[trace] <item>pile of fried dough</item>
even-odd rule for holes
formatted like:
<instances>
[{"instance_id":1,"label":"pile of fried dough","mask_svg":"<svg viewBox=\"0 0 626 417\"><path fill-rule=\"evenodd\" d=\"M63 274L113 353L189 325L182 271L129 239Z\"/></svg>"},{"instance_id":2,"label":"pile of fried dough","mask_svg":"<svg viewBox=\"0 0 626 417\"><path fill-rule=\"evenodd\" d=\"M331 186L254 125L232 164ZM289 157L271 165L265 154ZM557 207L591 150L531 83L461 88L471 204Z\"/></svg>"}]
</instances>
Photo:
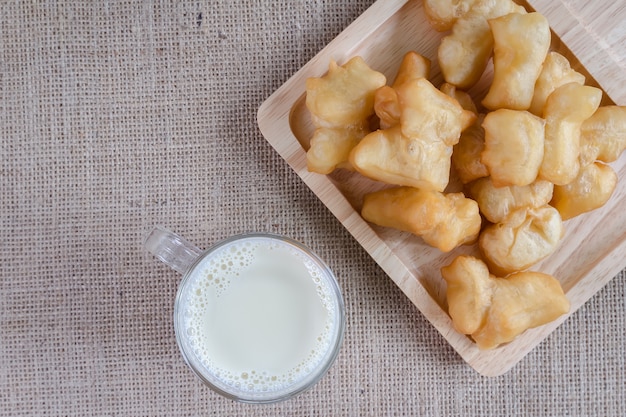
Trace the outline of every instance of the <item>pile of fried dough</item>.
<instances>
[{"instance_id":1,"label":"pile of fried dough","mask_svg":"<svg viewBox=\"0 0 626 417\"><path fill-rule=\"evenodd\" d=\"M326 175L341 167L389 185L364 196L361 216L370 223L413 233L445 253L461 245L478 242L482 259L460 255L440 271L447 285L448 312L457 331L470 335L480 349L490 349L510 341L529 328L549 323L569 311L570 306L556 277L528 269L555 251L564 234L564 221L604 205L615 189L618 177L608 163L615 161L626 147L626 106L601 106L602 90L585 84L585 77L573 69L565 56L551 50L551 31L546 18L509 0L424 0L424 10L434 30L448 32L439 45L437 59L445 82L437 88L429 81L431 61L414 51L404 55L395 78L388 86L386 76L369 67L361 57L354 57L341 66L331 61L327 75L306 80L306 101L315 129L307 155L308 170ZM492 58L494 74L487 95L477 104L466 91L480 80ZM446 192L452 169L464 185L463 192Z\"/></svg>"}]
</instances>

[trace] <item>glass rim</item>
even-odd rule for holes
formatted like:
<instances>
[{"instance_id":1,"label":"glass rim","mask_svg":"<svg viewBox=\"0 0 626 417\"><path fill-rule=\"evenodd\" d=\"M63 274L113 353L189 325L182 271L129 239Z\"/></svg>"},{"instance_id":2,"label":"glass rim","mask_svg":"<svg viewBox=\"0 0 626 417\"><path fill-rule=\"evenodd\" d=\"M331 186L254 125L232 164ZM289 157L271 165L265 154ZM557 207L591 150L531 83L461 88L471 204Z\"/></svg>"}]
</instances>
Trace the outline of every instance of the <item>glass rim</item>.
<instances>
[{"instance_id":1,"label":"glass rim","mask_svg":"<svg viewBox=\"0 0 626 417\"><path fill-rule=\"evenodd\" d=\"M177 344L186 364L201 381L212 390L225 397L242 403L271 403L283 401L293 397L307 390L317 384L333 365L338 355L344 339L345 327L345 305L340 287L332 270L313 250L298 241L283 235L265 232L249 232L230 236L215 243L201 253L184 274L179 284L174 304L174 327ZM333 330L330 337L330 342L320 361L313 367L312 371L292 384L276 390L253 392L236 388L226 383L206 370L195 355L184 334L184 314L181 310L182 299L185 295L193 271L206 257L220 248L233 242L252 238L263 238L279 241L297 249L305 255L319 267L331 289L333 296L333 302L338 313L333 321Z\"/></svg>"}]
</instances>

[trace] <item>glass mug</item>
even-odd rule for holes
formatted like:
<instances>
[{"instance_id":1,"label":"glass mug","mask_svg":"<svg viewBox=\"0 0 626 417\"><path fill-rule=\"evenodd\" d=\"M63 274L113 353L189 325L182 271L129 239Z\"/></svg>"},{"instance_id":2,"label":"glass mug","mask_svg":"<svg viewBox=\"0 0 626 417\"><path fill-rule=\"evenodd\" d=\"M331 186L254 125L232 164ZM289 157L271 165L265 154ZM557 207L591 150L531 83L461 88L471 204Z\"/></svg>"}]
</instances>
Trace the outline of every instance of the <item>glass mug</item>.
<instances>
[{"instance_id":1,"label":"glass mug","mask_svg":"<svg viewBox=\"0 0 626 417\"><path fill-rule=\"evenodd\" d=\"M267 403L285 400L309 388L319 381L332 365L342 344L345 322L345 309L340 289L332 271L320 258L302 244L282 236L264 233L253 233L234 236L219 242L204 252L170 231L157 227L150 233L145 242L145 248L163 262L183 275L177 294L174 307L174 325L177 343L184 359L193 372L208 386L225 397L242 402L255 403Z\"/></svg>"}]
</instances>

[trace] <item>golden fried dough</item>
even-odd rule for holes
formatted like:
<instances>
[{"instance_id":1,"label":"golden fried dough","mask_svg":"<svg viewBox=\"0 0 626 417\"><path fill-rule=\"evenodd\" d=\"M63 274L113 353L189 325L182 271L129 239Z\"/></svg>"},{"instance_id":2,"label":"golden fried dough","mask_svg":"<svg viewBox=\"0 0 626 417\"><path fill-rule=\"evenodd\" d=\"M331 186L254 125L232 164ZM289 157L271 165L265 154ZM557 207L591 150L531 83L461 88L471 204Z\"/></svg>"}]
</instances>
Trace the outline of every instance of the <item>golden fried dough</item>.
<instances>
[{"instance_id":1,"label":"golden fried dough","mask_svg":"<svg viewBox=\"0 0 626 417\"><path fill-rule=\"evenodd\" d=\"M414 51L410 51L404 54L392 86L394 89L406 82L422 78L428 79L430 75L431 64L430 60Z\"/></svg>"},{"instance_id":2,"label":"golden fried dough","mask_svg":"<svg viewBox=\"0 0 626 417\"><path fill-rule=\"evenodd\" d=\"M348 156L350 152L363 136L369 132L369 119L374 113L374 97L375 91L386 83L386 79L384 75L369 68L362 58L356 56L340 67L334 62L330 63L328 73L321 78L309 78L306 82L306 105L311 115L313 123L316 128L310 142L310 147L307 153L307 166L310 171L324 174L328 174L338 167L349 168Z\"/></svg>"},{"instance_id":3,"label":"golden fried dough","mask_svg":"<svg viewBox=\"0 0 626 417\"><path fill-rule=\"evenodd\" d=\"M450 30L459 17L463 16L469 12L472 7L478 0L424 0L423 3L425 13L428 20L432 27L439 31L446 31Z\"/></svg>"},{"instance_id":4,"label":"golden fried dough","mask_svg":"<svg viewBox=\"0 0 626 417\"><path fill-rule=\"evenodd\" d=\"M551 34L547 19L539 13L534 12L529 14L512 13L493 19L489 20L494 40L494 75L492 84L482 103L485 107L492 110L504 108L519 110L526 110L530 107L533 95L535 83L539 75L551 41Z\"/></svg>"},{"instance_id":5,"label":"golden fried dough","mask_svg":"<svg viewBox=\"0 0 626 417\"><path fill-rule=\"evenodd\" d=\"M615 189L618 180L617 175L613 169L608 165L596 161L595 163L582 167L578 175L573 181L566 185L562 186L555 186L552 201L549 203L558 210L564 220L570 219L583 213L591 211L602 206L609 200Z\"/></svg>"},{"instance_id":6,"label":"golden fried dough","mask_svg":"<svg viewBox=\"0 0 626 417\"><path fill-rule=\"evenodd\" d=\"M462 108L458 101L437 89L427 79L422 78L404 83L396 88L401 109L400 124L404 135L408 137L415 137L433 140L437 139L449 146L456 144L462 131L473 124L476 119L476 114Z\"/></svg>"},{"instance_id":7,"label":"golden fried dough","mask_svg":"<svg viewBox=\"0 0 626 417\"><path fill-rule=\"evenodd\" d=\"M368 118L373 114L374 96L376 90L386 84L386 78L383 74L371 69L360 56L351 59L342 66L337 65L334 61L330 61L328 73L322 77L306 79L306 105L311 114L313 122L316 127L342 128L358 126L362 126L367 123Z\"/></svg>"},{"instance_id":8,"label":"golden fried dough","mask_svg":"<svg viewBox=\"0 0 626 417\"><path fill-rule=\"evenodd\" d=\"M514 211L525 208L537 208L548 204L552 198L554 185L548 181L538 180L528 185L522 186L513 186L495 187L490 177L478 179L468 185L469 194L478 204L481 213L488 220L493 223L500 223Z\"/></svg>"},{"instance_id":9,"label":"golden fried dough","mask_svg":"<svg viewBox=\"0 0 626 417\"><path fill-rule=\"evenodd\" d=\"M376 90L374 102L374 110L379 119L380 129L386 129L394 126L400 123L400 107L396 90L389 86L383 86Z\"/></svg>"},{"instance_id":10,"label":"golden fried dough","mask_svg":"<svg viewBox=\"0 0 626 417\"><path fill-rule=\"evenodd\" d=\"M542 116L545 103L549 95L557 88L570 82L574 82L583 85L585 82L585 76L572 69L568 60L562 55L554 51L550 51L543 63L541 71L535 85L532 100L529 111L538 116Z\"/></svg>"},{"instance_id":11,"label":"golden fried dough","mask_svg":"<svg viewBox=\"0 0 626 417\"><path fill-rule=\"evenodd\" d=\"M425 243L446 253L464 244L479 243L469 251L479 250L484 260L462 255L440 271L447 284L448 311L456 329L472 337L480 349L490 349L513 340L525 330L553 321L571 308L558 280L549 275L527 270L553 253L564 237L564 220L604 205L616 188L617 174L605 163L615 161L626 148L626 106L600 107L602 90L584 85L585 77L574 69L566 57L550 50L551 34L546 18L538 13L530 13L512 0L423 0L424 11L433 27L440 31L452 30L443 37L436 54L443 81L437 89L429 80L431 61L413 50L405 54L392 84L357 57L340 67L331 62L327 76L308 79L306 101L315 129L307 155L308 170L327 174L338 168L350 169L381 183L382 190L364 195L361 216L367 222L420 236ZM492 82L479 107L466 90L478 83L472 93L480 95L484 83ZM493 56L493 74L483 72ZM350 190L352 197L360 196L359 190ZM450 181L451 167L458 177ZM455 191L462 186L467 195Z\"/></svg>"},{"instance_id":12,"label":"golden fried dough","mask_svg":"<svg viewBox=\"0 0 626 417\"><path fill-rule=\"evenodd\" d=\"M374 110L380 121L380 128L385 129L394 126L400 122L400 106L397 93L395 89L404 83L421 78L429 78L431 61L419 54L413 51L409 51L404 55L392 86L383 86L375 91Z\"/></svg>"},{"instance_id":13,"label":"golden fried dough","mask_svg":"<svg viewBox=\"0 0 626 417\"><path fill-rule=\"evenodd\" d=\"M335 128L319 128L315 130L310 142L310 148L307 154L307 169L312 172L323 174L329 174L337 168L353 169L348 161L348 157L351 151L369 131L367 128L354 127L345 129Z\"/></svg>"},{"instance_id":14,"label":"golden fried dough","mask_svg":"<svg viewBox=\"0 0 626 417\"><path fill-rule=\"evenodd\" d=\"M373 179L391 184L409 186L431 190L442 191L448 186L451 162L452 146L458 142L461 132L475 120L476 115L470 111L464 110L457 101L437 89L427 79L419 78L404 82L393 91L397 91L400 114L400 123L395 126L370 133L353 149L349 157L349 162L359 173Z\"/></svg>"},{"instance_id":15,"label":"golden fried dough","mask_svg":"<svg viewBox=\"0 0 626 417\"><path fill-rule=\"evenodd\" d=\"M416 138L409 138L403 135L400 126L398 125L391 128L373 132L364 137L352 150L349 157L349 161L355 170L367 177L390 184L410 186L431 190L444 191L449 181L452 147L437 139L433 140Z\"/></svg>"},{"instance_id":16,"label":"golden fried dough","mask_svg":"<svg viewBox=\"0 0 626 417\"><path fill-rule=\"evenodd\" d=\"M439 249L445 253L460 245L475 241L480 230L481 220L476 202L470 199L465 198L462 193L452 193L446 194L409 187L399 187L379 191L365 195L361 214L364 219L380 226L389 227L404 231L410 232L422 237L426 243Z\"/></svg>"},{"instance_id":17,"label":"golden fried dough","mask_svg":"<svg viewBox=\"0 0 626 417\"><path fill-rule=\"evenodd\" d=\"M452 29L452 33L442 39L438 49L438 60L445 81L461 88L470 88L480 79L486 67L493 50L493 38L486 18L480 15L473 14L456 21Z\"/></svg>"},{"instance_id":18,"label":"golden fried dough","mask_svg":"<svg viewBox=\"0 0 626 417\"><path fill-rule=\"evenodd\" d=\"M488 113L484 119L482 126L485 132L485 147L481 154L481 161L487 168L495 186L501 186L516 185L521 186L531 184L537 177L544 155L544 120L526 111L500 109Z\"/></svg>"},{"instance_id":19,"label":"golden fried dough","mask_svg":"<svg viewBox=\"0 0 626 417\"><path fill-rule=\"evenodd\" d=\"M612 162L618 159L621 154L626 148L626 106L619 106L611 105L599 107L596 112L582 123L581 128L581 146L594 148L593 152L597 160L605 162Z\"/></svg>"},{"instance_id":20,"label":"golden fried dough","mask_svg":"<svg viewBox=\"0 0 626 417\"><path fill-rule=\"evenodd\" d=\"M566 185L575 179L580 168L581 137L581 126L583 122L594 114L600 104L602 93L600 89L589 86L584 86L574 82L563 85L554 90L548 98L544 107L544 119L546 120L544 150L544 156L539 173L540 178L547 180L557 185Z\"/></svg>"},{"instance_id":21,"label":"golden fried dough","mask_svg":"<svg viewBox=\"0 0 626 417\"><path fill-rule=\"evenodd\" d=\"M439 87L440 91L453 98L457 100L463 109L468 110L477 115L478 115L478 111L476 106L471 96L466 92L458 88L452 84L446 83L445 82Z\"/></svg>"},{"instance_id":22,"label":"golden fried dough","mask_svg":"<svg viewBox=\"0 0 626 417\"><path fill-rule=\"evenodd\" d=\"M474 85L481 77L493 52L494 41L488 20L514 12L525 13L525 9L510 0L478 0L473 3L469 11L458 17L452 27L452 33L442 39L438 49L438 62L445 80L450 83L460 88L468 88Z\"/></svg>"},{"instance_id":23,"label":"golden fried dough","mask_svg":"<svg viewBox=\"0 0 626 417\"><path fill-rule=\"evenodd\" d=\"M399 86L407 82L421 78L429 78L431 61L414 51L409 51L404 55L392 86L384 86L376 90L374 102L374 110L380 121L380 128L385 129L394 126L400 122L400 106L397 93L395 89Z\"/></svg>"},{"instance_id":24,"label":"golden fried dough","mask_svg":"<svg viewBox=\"0 0 626 417\"><path fill-rule=\"evenodd\" d=\"M484 130L481 125L484 119L484 115L479 115L477 121L471 126L462 132L458 143L453 147L452 162L458 176L462 183L466 184L476 179L488 176L489 172L486 166L482 163L480 158L485 146L484 139Z\"/></svg>"},{"instance_id":25,"label":"golden fried dough","mask_svg":"<svg viewBox=\"0 0 626 417\"><path fill-rule=\"evenodd\" d=\"M556 319L569 311L570 305L557 279L547 274L528 271L515 273L503 278L498 278L490 274L486 265L478 259L470 256L459 256L449 265L440 270L447 284L447 293L448 311L454 326L461 333L470 335L480 349L490 349L511 341L528 329L540 326Z\"/></svg>"},{"instance_id":26,"label":"golden fried dough","mask_svg":"<svg viewBox=\"0 0 626 417\"><path fill-rule=\"evenodd\" d=\"M480 235L479 246L486 262L493 273L503 276L513 272L525 270L551 254L555 251L564 234L563 224L559 212L554 208L548 205L536 208L525 208L516 210L511 213L499 223L487 226Z\"/></svg>"}]
</instances>

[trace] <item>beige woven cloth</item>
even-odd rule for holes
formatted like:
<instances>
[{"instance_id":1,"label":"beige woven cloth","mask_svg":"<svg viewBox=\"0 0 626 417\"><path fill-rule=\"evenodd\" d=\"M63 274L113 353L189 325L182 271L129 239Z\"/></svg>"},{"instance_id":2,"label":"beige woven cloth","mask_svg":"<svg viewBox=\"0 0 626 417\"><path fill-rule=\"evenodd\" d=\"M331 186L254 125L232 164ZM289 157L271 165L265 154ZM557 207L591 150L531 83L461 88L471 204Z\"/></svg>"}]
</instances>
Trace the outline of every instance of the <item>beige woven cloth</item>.
<instances>
[{"instance_id":1,"label":"beige woven cloth","mask_svg":"<svg viewBox=\"0 0 626 417\"><path fill-rule=\"evenodd\" d=\"M277 88L370 5L372 0L214 1L37 1L0 2L0 416L493 416L514 415L577 416L626 416L626 274L622 272L505 376L486 379L470 369L262 137L256 123L257 108ZM222 398L202 385L183 363L173 335L172 311L179 276L142 250L143 237L156 223L175 230L200 246L245 230L283 233L312 247L336 271L347 305L347 336L335 365L317 386L292 400L267 406L244 405Z\"/></svg>"}]
</instances>

